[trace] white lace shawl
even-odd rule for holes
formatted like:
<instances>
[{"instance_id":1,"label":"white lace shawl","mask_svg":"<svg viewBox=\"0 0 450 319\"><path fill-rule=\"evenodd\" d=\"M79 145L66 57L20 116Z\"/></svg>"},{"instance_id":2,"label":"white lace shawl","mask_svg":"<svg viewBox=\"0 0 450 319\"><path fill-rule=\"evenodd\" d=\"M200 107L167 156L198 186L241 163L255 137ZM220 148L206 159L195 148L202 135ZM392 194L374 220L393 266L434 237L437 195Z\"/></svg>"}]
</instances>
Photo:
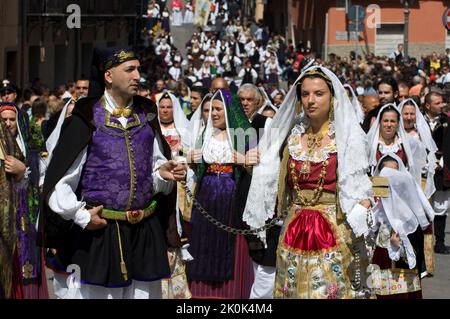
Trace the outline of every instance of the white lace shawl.
<instances>
[{"instance_id":1,"label":"white lace shawl","mask_svg":"<svg viewBox=\"0 0 450 319\"><path fill-rule=\"evenodd\" d=\"M371 192L371 182L367 175L368 166L368 148L366 136L359 125L354 109L342 85L336 75L326 68L319 66L312 66L302 73L289 91L274 118L270 126L265 132L259 143L259 148L261 155L259 164L253 168L253 175L243 216L243 220L253 229L264 226L265 222L274 216L277 197L280 167L280 160L279 153L282 145L295 123L300 123L307 119L303 112L295 120L295 106L297 102L296 85L304 77L305 73L315 69L320 69L332 81L334 94L334 120L338 162L338 173L339 199L343 213L348 215L362 199L370 198ZM258 236L265 244L266 233L261 231ZM351 227L355 229L356 225L350 223Z\"/></svg>"},{"instance_id":2,"label":"white lace shawl","mask_svg":"<svg viewBox=\"0 0 450 319\"><path fill-rule=\"evenodd\" d=\"M385 215L391 227L398 233L404 247L410 270L416 266L416 258L413 247L409 240L408 235L415 232L419 224L423 230L429 226L430 222L434 219L434 212L428 200L425 196L420 186L406 169L403 164L401 159L393 153L388 153L381 158L379 162L385 157L389 156L395 159L399 166L398 170L386 167L379 171L378 165L375 174L383 177L387 177L389 181L390 196L386 198L381 198L382 206L378 205L374 211L375 219L380 219L379 215Z\"/></svg>"},{"instance_id":3,"label":"white lace shawl","mask_svg":"<svg viewBox=\"0 0 450 319\"><path fill-rule=\"evenodd\" d=\"M436 166L436 156L435 154L438 150L437 146L432 137L430 128L419 108L413 99L407 99L401 103L400 102L399 109L401 113L404 105L409 101L413 103L415 107L416 111L416 121L415 125L417 130L420 142L425 146L427 152L426 159L422 159L421 162L426 161L425 167L427 174L426 186L424 192L429 199L435 191L434 177Z\"/></svg>"}]
</instances>

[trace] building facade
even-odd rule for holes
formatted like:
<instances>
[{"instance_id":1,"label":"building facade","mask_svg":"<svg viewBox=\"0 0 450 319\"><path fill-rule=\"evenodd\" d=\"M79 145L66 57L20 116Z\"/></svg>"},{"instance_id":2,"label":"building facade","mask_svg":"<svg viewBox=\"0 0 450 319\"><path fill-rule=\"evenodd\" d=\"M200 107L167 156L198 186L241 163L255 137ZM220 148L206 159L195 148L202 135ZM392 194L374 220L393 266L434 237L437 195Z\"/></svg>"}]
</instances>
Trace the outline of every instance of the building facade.
<instances>
[{"instance_id":1,"label":"building facade","mask_svg":"<svg viewBox=\"0 0 450 319\"><path fill-rule=\"evenodd\" d=\"M133 45L136 41L137 32L136 23L137 12L141 1L132 0L126 1L110 0L26 0L10 1L0 0L0 62L0 75L23 87L38 77L43 83L52 88L56 86L81 77L89 77L93 48L97 47L101 48L128 45ZM78 29L77 22L77 16L79 12L80 24ZM68 7L74 4L78 7Z\"/></svg>"},{"instance_id":2,"label":"building facade","mask_svg":"<svg viewBox=\"0 0 450 319\"><path fill-rule=\"evenodd\" d=\"M331 0L327 1L317 0L286 0L282 1L270 0L264 0L264 11L265 21L275 30L294 40L295 44L301 42L324 56L333 53L343 56L348 55L350 51L356 51L360 54L373 53L377 55L388 55L396 49L398 44L404 41L404 28L405 24L404 5L401 0ZM436 0L414 0L409 8L408 39L408 52L410 56L418 57L423 53L428 54L434 52L443 53L445 49L450 47L450 36L443 24L442 20L445 10L450 7L450 1ZM352 29L355 24L351 18L350 8L355 5L361 6L365 13L358 39Z\"/></svg>"}]
</instances>

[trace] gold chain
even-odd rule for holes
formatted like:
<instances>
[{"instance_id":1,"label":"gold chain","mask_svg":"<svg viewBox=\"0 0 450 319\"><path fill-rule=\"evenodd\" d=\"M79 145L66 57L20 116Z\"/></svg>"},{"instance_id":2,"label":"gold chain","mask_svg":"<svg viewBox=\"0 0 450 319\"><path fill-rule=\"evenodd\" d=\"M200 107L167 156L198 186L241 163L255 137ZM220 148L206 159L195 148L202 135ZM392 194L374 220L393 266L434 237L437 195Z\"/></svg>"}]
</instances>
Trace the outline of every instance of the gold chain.
<instances>
[{"instance_id":1,"label":"gold chain","mask_svg":"<svg viewBox=\"0 0 450 319\"><path fill-rule=\"evenodd\" d=\"M290 167L291 169L291 173L293 180L294 190L296 191L298 203L304 206L315 206L322 195L323 191L323 186L324 186L327 169L329 162L328 160L325 160L322 165L322 168L320 173L318 182L317 186L314 190L313 196L311 200L309 201L301 195L299 183L298 178L295 171L295 167L296 167L295 163L291 163Z\"/></svg>"}]
</instances>

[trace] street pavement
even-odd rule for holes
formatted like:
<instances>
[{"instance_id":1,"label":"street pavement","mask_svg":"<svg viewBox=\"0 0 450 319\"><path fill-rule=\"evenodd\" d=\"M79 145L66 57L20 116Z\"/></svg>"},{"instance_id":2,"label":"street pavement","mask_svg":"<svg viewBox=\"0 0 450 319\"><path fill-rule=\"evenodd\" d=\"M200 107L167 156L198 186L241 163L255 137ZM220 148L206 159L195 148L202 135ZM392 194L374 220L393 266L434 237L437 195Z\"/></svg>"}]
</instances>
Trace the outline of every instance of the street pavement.
<instances>
[{"instance_id":1,"label":"street pavement","mask_svg":"<svg viewBox=\"0 0 450 319\"><path fill-rule=\"evenodd\" d=\"M435 254L435 274L431 277L427 277L422 280L422 284L423 294L424 299L450 299L450 255ZM446 245L450 245L450 218L447 218L446 231Z\"/></svg>"}]
</instances>

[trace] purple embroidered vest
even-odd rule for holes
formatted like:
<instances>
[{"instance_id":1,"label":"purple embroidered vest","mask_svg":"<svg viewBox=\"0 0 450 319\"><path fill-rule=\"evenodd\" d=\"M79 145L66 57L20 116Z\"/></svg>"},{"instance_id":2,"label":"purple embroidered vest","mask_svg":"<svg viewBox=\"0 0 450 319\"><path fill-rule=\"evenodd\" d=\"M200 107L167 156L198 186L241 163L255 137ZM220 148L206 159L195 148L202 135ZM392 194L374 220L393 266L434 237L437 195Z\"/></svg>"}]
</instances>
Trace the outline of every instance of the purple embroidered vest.
<instances>
[{"instance_id":1,"label":"purple embroidered vest","mask_svg":"<svg viewBox=\"0 0 450 319\"><path fill-rule=\"evenodd\" d=\"M150 201L153 189L152 170L153 145L155 136L153 130L146 120L146 114L140 109L136 110L129 118L126 130L115 117L105 110L101 100L94 106L93 115L93 120L97 129L94 133L88 149L86 162L81 179L81 194L84 201L91 205L102 205L106 208L117 210L130 210L146 208Z\"/></svg>"}]
</instances>

